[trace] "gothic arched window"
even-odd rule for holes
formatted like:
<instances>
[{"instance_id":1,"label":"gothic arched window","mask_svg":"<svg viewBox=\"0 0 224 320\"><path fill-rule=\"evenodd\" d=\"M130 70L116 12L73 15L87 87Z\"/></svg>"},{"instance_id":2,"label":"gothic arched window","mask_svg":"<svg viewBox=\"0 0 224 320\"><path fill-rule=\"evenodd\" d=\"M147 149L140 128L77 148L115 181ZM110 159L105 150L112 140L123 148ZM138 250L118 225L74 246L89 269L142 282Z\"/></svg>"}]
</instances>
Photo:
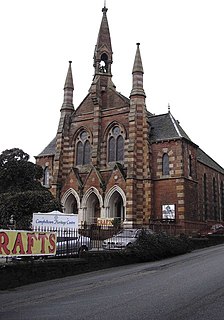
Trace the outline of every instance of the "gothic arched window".
<instances>
[{"instance_id":1,"label":"gothic arched window","mask_svg":"<svg viewBox=\"0 0 224 320\"><path fill-rule=\"evenodd\" d=\"M109 140L109 154L108 158L109 162L112 162L116 160L115 155L115 139L114 137L110 137Z\"/></svg>"},{"instance_id":2,"label":"gothic arched window","mask_svg":"<svg viewBox=\"0 0 224 320\"><path fill-rule=\"evenodd\" d=\"M192 177L192 158L190 154L189 157L189 176Z\"/></svg>"},{"instance_id":3,"label":"gothic arched window","mask_svg":"<svg viewBox=\"0 0 224 320\"><path fill-rule=\"evenodd\" d=\"M208 194L207 189L207 176L208 175L204 174L203 184L203 188L204 202L204 219L207 220L208 218L208 197L207 192Z\"/></svg>"},{"instance_id":4,"label":"gothic arched window","mask_svg":"<svg viewBox=\"0 0 224 320\"><path fill-rule=\"evenodd\" d=\"M220 200L221 204L221 220L223 220L224 218L224 185L223 181L221 181L220 188L221 202Z\"/></svg>"},{"instance_id":5,"label":"gothic arched window","mask_svg":"<svg viewBox=\"0 0 224 320\"><path fill-rule=\"evenodd\" d=\"M45 167L43 173L43 185L45 186L49 186L49 168L47 167Z\"/></svg>"},{"instance_id":6,"label":"gothic arched window","mask_svg":"<svg viewBox=\"0 0 224 320\"><path fill-rule=\"evenodd\" d=\"M218 210L217 205L218 205L217 200L217 183L215 177L213 177L213 216L214 220L217 220L217 215L218 211L217 208Z\"/></svg>"},{"instance_id":7,"label":"gothic arched window","mask_svg":"<svg viewBox=\"0 0 224 320\"><path fill-rule=\"evenodd\" d=\"M89 164L90 162L90 156L91 148L89 140L86 140L84 143L84 147L83 145L84 151L83 164Z\"/></svg>"},{"instance_id":8,"label":"gothic arched window","mask_svg":"<svg viewBox=\"0 0 224 320\"><path fill-rule=\"evenodd\" d=\"M163 175L169 175L169 157L167 153L164 153L162 160L162 171Z\"/></svg>"},{"instance_id":9,"label":"gothic arched window","mask_svg":"<svg viewBox=\"0 0 224 320\"><path fill-rule=\"evenodd\" d=\"M116 125L110 130L109 134L108 147L108 162L123 161L124 159L124 138L123 133L121 129L118 125Z\"/></svg>"},{"instance_id":10,"label":"gothic arched window","mask_svg":"<svg viewBox=\"0 0 224 320\"><path fill-rule=\"evenodd\" d=\"M89 135L88 135L87 131L83 130L84 131L81 131L77 138L76 151L76 165L81 165L90 164L91 160L91 147L89 139Z\"/></svg>"}]
</instances>

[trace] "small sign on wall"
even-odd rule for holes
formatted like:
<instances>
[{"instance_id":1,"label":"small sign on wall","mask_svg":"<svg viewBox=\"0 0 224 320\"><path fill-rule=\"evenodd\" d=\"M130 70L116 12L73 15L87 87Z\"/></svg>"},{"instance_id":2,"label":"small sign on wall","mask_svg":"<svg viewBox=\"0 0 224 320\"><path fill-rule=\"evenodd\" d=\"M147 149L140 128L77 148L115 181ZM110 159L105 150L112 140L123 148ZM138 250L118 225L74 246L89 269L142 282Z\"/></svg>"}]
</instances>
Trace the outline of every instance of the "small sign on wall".
<instances>
[{"instance_id":1,"label":"small sign on wall","mask_svg":"<svg viewBox=\"0 0 224 320\"><path fill-rule=\"evenodd\" d=\"M113 222L114 218L97 218L97 225L100 226L108 226L112 227L113 226Z\"/></svg>"},{"instance_id":2,"label":"small sign on wall","mask_svg":"<svg viewBox=\"0 0 224 320\"><path fill-rule=\"evenodd\" d=\"M162 219L167 220L175 220L176 216L175 211L175 205L173 204L164 204L166 205L162 205Z\"/></svg>"}]
</instances>

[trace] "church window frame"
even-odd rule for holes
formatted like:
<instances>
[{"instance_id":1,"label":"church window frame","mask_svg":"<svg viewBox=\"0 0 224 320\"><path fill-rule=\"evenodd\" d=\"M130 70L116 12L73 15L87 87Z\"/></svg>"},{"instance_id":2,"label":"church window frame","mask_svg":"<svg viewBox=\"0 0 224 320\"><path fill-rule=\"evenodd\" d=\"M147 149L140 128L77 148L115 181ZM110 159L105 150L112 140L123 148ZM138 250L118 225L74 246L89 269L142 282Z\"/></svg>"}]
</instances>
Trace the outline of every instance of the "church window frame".
<instances>
[{"instance_id":1,"label":"church window frame","mask_svg":"<svg viewBox=\"0 0 224 320\"><path fill-rule=\"evenodd\" d=\"M208 197L207 182L207 177L206 173L204 173L203 180L203 189L204 205L204 220L207 221L208 217Z\"/></svg>"},{"instance_id":2,"label":"church window frame","mask_svg":"<svg viewBox=\"0 0 224 320\"><path fill-rule=\"evenodd\" d=\"M220 187L220 197L221 213L221 219L223 222L224 216L224 182L222 181L221 180Z\"/></svg>"},{"instance_id":3,"label":"church window frame","mask_svg":"<svg viewBox=\"0 0 224 320\"><path fill-rule=\"evenodd\" d=\"M114 124L110 129L108 133L108 146L107 155L108 163L120 162L123 163L124 161L124 153L125 139L125 135L123 130L119 124Z\"/></svg>"},{"instance_id":4,"label":"church window frame","mask_svg":"<svg viewBox=\"0 0 224 320\"><path fill-rule=\"evenodd\" d=\"M163 176L167 176L170 175L169 161L169 157L168 153L164 153L162 157L162 172Z\"/></svg>"},{"instance_id":5,"label":"church window frame","mask_svg":"<svg viewBox=\"0 0 224 320\"><path fill-rule=\"evenodd\" d=\"M76 139L76 156L75 160L76 166L82 166L91 164L91 153L92 149L91 147L90 136L87 130L84 129L80 131Z\"/></svg>"},{"instance_id":6,"label":"church window frame","mask_svg":"<svg viewBox=\"0 0 224 320\"><path fill-rule=\"evenodd\" d=\"M215 177L213 177L212 180L212 194L213 210L213 219L216 220L218 219L218 208L217 193L217 181Z\"/></svg>"},{"instance_id":7,"label":"church window frame","mask_svg":"<svg viewBox=\"0 0 224 320\"><path fill-rule=\"evenodd\" d=\"M193 176L192 163L192 157L190 154L189 156L188 160L189 158L189 164L188 162L189 168L188 166L189 173L189 177L192 177Z\"/></svg>"},{"instance_id":8,"label":"church window frame","mask_svg":"<svg viewBox=\"0 0 224 320\"><path fill-rule=\"evenodd\" d=\"M45 166L43 170L43 186L48 187L49 187L50 180L50 176L49 167L47 166Z\"/></svg>"}]
</instances>

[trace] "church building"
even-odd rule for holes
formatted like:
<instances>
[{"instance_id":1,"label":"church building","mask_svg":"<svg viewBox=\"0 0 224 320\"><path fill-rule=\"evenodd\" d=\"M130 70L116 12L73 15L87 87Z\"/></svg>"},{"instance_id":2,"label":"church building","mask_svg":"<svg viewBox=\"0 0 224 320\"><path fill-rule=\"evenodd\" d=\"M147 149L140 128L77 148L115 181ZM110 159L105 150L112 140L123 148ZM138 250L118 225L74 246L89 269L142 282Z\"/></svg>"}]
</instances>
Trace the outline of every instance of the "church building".
<instances>
[{"instance_id":1,"label":"church building","mask_svg":"<svg viewBox=\"0 0 224 320\"><path fill-rule=\"evenodd\" d=\"M156 115L147 110L145 101L146 97L143 79L143 64L140 52L140 44L137 43L132 72L132 87L128 98L117 91L112 79L112 71L113 55L107 15L107 7L102 8L102 18L94 53L94 76L88 93L79 106L73 106L73 92L74 88L71 61L69 64L64 87L64 99L60 111L59 125L55 137L36 158L36 163L43 167L44 173L43 183L61 203L64 212L77 214L79 223L96 224L102 221L110 221L116 217L124 228L148 226L154 222L174 224L180 232L187 232L194 231L207 222L224 221L224 169L219 165L192 141L168 109L168 113Z\"/></svg>"}]
</instances>

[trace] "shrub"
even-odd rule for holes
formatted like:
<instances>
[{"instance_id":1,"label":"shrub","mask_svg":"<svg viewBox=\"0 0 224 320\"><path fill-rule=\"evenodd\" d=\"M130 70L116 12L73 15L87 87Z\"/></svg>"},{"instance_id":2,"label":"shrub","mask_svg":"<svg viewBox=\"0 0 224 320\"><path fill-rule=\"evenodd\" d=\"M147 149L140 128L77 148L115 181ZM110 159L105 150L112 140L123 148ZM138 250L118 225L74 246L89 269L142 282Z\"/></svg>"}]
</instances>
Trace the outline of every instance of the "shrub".
<instances>
[{"instance_id":1,"label":"shrub","mask_svg":"<svg viewBox=\"0 0 224 320\"><path fill-rule=\"evenodd\" d=\"M192 250L191 249L190 242L187 237L183 236L176 237L167 235L162 233L158 234L154 234L148 235L143 231L141 235L135 243L125 251L134 255L141 261L152 261L161 259L169 257L186 253Z\"/></svg>"}]
</instances>

